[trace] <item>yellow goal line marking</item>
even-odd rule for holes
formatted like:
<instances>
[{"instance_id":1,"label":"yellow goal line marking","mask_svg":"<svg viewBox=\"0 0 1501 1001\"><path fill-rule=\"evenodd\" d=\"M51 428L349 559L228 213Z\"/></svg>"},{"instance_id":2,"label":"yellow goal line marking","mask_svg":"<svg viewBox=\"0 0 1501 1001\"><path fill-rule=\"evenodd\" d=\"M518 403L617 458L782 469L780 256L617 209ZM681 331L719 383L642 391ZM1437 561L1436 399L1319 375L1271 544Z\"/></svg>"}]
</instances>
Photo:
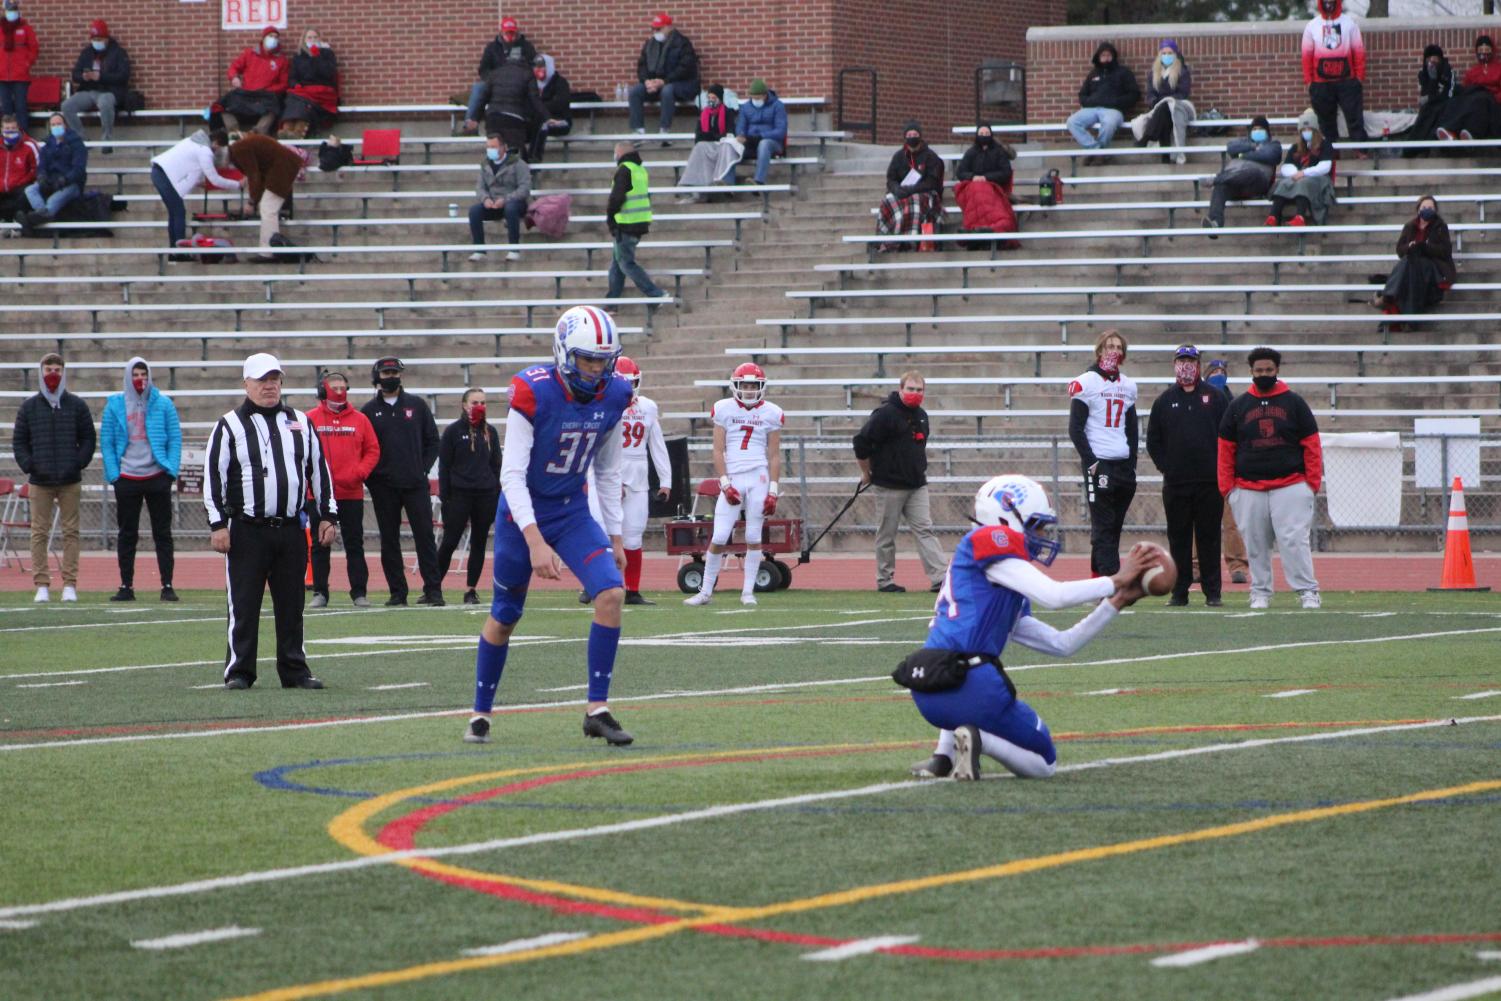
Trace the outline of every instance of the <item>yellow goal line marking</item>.
<instances>
[{"instance_id":1,"label":"yellow goal line marking","mask_svg":"<svg viewBox=\"0 0 1501 1001\"><path fill-rule=\"evenodd\" d=\"M1366 813L1393 807L1501 790L1501 780L1486 780L1392 797L1298 811L1236 823L1021 859L996 865L862 887L754 907L723 907L701 916L665 924L629 929L514 953L420 964L400 969L279 988L234 999L238 1001L295 1001L411 982L451 974L581 954L667 937L683 931L720 923L754 921L784 915L845 906L879 898L978 881L1001 878L1165 848L1256 833L1277 828Z\"/></svg>"}]
</instances>

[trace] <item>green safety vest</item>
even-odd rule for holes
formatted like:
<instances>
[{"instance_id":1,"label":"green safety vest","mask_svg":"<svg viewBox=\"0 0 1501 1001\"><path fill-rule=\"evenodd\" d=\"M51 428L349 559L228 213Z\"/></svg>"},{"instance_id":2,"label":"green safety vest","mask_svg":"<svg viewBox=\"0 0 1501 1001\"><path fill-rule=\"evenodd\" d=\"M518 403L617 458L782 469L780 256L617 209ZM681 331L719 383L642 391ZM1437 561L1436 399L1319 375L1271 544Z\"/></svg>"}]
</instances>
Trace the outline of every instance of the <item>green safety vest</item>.
<instances>
[{"instance_id":1,"label":"green safety vest","mask_svg":"<svg viewBox=\"0 0 1501 1001\"><path fill-rule=\"evenodd\" d=\"M619 226L652 222L652 215L648 191L648 172L642 165L628 161L621 164L630 172L631 184L621 209L614 214L614 220Z\"/></svg>"}]
</instances>

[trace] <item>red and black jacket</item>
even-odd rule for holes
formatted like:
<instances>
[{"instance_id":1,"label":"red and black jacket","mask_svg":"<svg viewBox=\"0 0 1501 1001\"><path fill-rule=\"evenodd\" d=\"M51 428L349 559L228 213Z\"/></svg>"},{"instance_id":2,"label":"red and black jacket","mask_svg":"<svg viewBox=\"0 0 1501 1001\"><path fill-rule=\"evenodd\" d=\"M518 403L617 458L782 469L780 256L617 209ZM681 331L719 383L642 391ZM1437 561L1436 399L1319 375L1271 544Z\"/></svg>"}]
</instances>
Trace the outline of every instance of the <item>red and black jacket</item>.
<instances>
[{"instance_id":1,"label":"red and black jacket","mask_svg":"<svg viewBox=\"0 0 1501 1001\"><path fill-rule=\"evenodd\" d=\"M1316 421L1306 402L1279 380L1270 391L1263 392L1254 387L1232 401L1220 425L1218 449L1218 485L1221 493L1226 496L1235 488L1266 491L1305 481L1317 493L1322 481L1323 468L1321 444Z\"/></svg>"}]
</instances>

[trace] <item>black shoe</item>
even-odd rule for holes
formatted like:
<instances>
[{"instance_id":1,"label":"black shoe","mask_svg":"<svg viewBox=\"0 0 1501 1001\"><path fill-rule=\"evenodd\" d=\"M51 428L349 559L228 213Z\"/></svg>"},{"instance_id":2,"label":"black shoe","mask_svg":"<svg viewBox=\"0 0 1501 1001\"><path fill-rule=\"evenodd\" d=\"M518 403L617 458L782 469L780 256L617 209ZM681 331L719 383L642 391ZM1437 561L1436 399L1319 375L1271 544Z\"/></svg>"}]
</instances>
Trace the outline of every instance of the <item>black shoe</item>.
<instances>
[{"instance_id":1,"label":"black shoe","mask_svg":"<svg viewBox=\"0 0 1501 1001\"><path fill-rule=\"evenodd\" d=\"M624 604L628 605L649 606L655 606L656 602L644 598L639 591L627 591L625 595Z\"/></svg>"},{"instance_id":2,"label":"black shoe","mask_svg":"<svg viewBox=\"0 0 1501 1001\"><path fill-rule=\"evenodd\" d=\"M311 675L309 675L289 685L284 683L283 688L293 688L315 690L325 689L322 681Z\"/></svg>"},{"instance_id":3,"label":"black shoe","mask_svg":"<svg viewBox=\"0 0 1501 1001\"><path fill-rule=\"evenodd\" d=\"M923 778L947 778L953 771L953 760L947 755L935 753L929 759L911 767L911 773L914 777Z\"/></svg>"},{"instance_id":4,"label":"black shoe","mask_svg":"<svg viewBox=\"0 0 1501 1001\"><path fill-rule=\"evenodd\" d=\"M1223 603L1221 598L1218 596L1210 596L1206 598L1205 604L1209 607L1222 607Z\"/></svg>"},{"instance_id":5,"label":"black shoe","mask_svg":"<svg viewBox=\"0 0 1501 1001\"><path fill-rule=\"evenodd\" d=\"M408 603L406 596L396 597L398 596L392 596L384 603L385 607L407 607Z\"/></svg>"},{"instance_id":6,"label":"black shoe","mask_svg":"<svg viewBox=\"0 0 1501 1001\"><path fill-rule=\"evenodd\" d=\"M590 604L591 599L589 597L587 591L581 589L578 595L578 602L581 604L586 605Z\"/></svg>"},{"instance_id":7,"label":"black shoe","mask_svg":"<svg viewBox=\"0 0 1501 1001\"><path fill-rule=\"evenodd\" d=\"M941 582L935 583L930 586L929 591L931 593L937 593L941 592L943 586Z\"/></svg>"},{"instance_id":8,"label":"black shoe","mask_svg":"<svg viewBox=\"0 0 1501 1001\"><path fill-rule=\"evenodd\" d=\"M478 595L475 589L471 588L466 591L463 597L463 603L466 605L475 605L479 603Z\"/></svg>"},{"instance_id":9,"label":"black shoe","mask_svg":"<svg viewBox=\"0 0 1501 1001\"><path fill-rule=\"evenodd\" d=\"M251 682L240 676L233 676L224 683L225 690L245 690L251 688Z\"/></svg>"},{"instance_id":10,"label":"black shoe","mask_svg":"<svg viewBox=\"0 0 1501 1001\"><path fill-rule=\"evenodd\" d=\"M445 606L446 602L440 591L431 593L424 593L416 602L417 605L437 607Z\"/></svg>"},{"instance_id":11,"label":"black shoe","mask_svg":"<svg viewBox=\"0 0 1501 1001\"><path fill-rule=\"evenodd\" d=\"M108 599L112 602L132 602L136 600L132 587L128 586L122 585L116 593Z\"/></svg>"},{"instance_id":12,"label":"black shoe","mask_svg":"<svg viewBox=\"0 0 1501 1001\"><path fill-rule=\"evenodd\" d=\"M586 715L583 725L583 732L586 737L604 738L612 746L626 746L633 742L633 736L622 729L610 713L606 711L592 715Z\"/></svg>"},{"instance_id":13,"label":"black shoe","mask_svg":"<svg viewBox=\"0 0 1501 1001\"><path fill-rule=\"evenodd\" d=\"M881 586L877 588L879 593L906 593L906 588L893 582Z\"/></svg>"},{"instance_id":14,"label":"black shoe","mask_svg":"<svg viewBox=\"0 0 1501 1001\"><path fill-rule=\"evenodd\" d=\"M1186 594L1181 595L1173 594L1167 603L1169 607L1186 607L1189 602Z\"/></svg>"},{"instance_id":15,"label":"black shoe","mask_svg":"<svg viewBox=\"0 0 1501 1001\"><path fill-rule=\"evenodd\" d=\"M170 584L162 587L160 594L160 601L165 602L175 603L181 600Z\"/></svg>"},{"instance_id":16,"label":"black shoe","mask_svg":"<svg viewBox=\"0 0 1501 1001\"><path fill-rule=\"evenodd\" d=\"M487 717L476 715L470 720L465 734L463 738L464 742L473 743L488 743L491 724Z\"/></svg>"},{"instance_id":17,"label":"black shoe","mask_svg":"<svg viewBox=\"0 0 1501 1001\"><path fill-rule=\"evenodd\" d=\"M1236 571L1231 573L1231 582L1237 584L1244 584L1248 582L1247 573L1240 571Z\"/></svg>"}]
</instances>

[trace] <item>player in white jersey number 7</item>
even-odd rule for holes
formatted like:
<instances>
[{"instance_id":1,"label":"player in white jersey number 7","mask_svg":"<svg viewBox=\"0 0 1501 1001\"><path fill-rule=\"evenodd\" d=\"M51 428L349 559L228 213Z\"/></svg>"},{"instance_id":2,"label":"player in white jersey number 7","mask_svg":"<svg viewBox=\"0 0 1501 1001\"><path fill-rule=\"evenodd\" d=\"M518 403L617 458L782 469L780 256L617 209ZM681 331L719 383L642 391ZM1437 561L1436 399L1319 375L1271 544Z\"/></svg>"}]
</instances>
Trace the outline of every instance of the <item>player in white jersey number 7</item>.
<instances>
[{"instance_id":1,"label":"player in white jersey number 7","mask_svg":"<svg viewBox=\"0 0 1501 1001\"><path fill-rule=\"evenodd\" d=\"M757 604L753 589L762 558L761 544L764 519L776 511L781 466L780 431L785 421L782 408L764 399L767 381L764 371L755 363L745 363L736 368L731 379L732 398L720 400L712 407L714 468L719 477L720 493L716 502L712 534L700 591L683 602L695 606L709 604L723 561L724 550L743 511L746 520L744 570L741 603L750 606Z\"/></svg>"}]
</instances>

